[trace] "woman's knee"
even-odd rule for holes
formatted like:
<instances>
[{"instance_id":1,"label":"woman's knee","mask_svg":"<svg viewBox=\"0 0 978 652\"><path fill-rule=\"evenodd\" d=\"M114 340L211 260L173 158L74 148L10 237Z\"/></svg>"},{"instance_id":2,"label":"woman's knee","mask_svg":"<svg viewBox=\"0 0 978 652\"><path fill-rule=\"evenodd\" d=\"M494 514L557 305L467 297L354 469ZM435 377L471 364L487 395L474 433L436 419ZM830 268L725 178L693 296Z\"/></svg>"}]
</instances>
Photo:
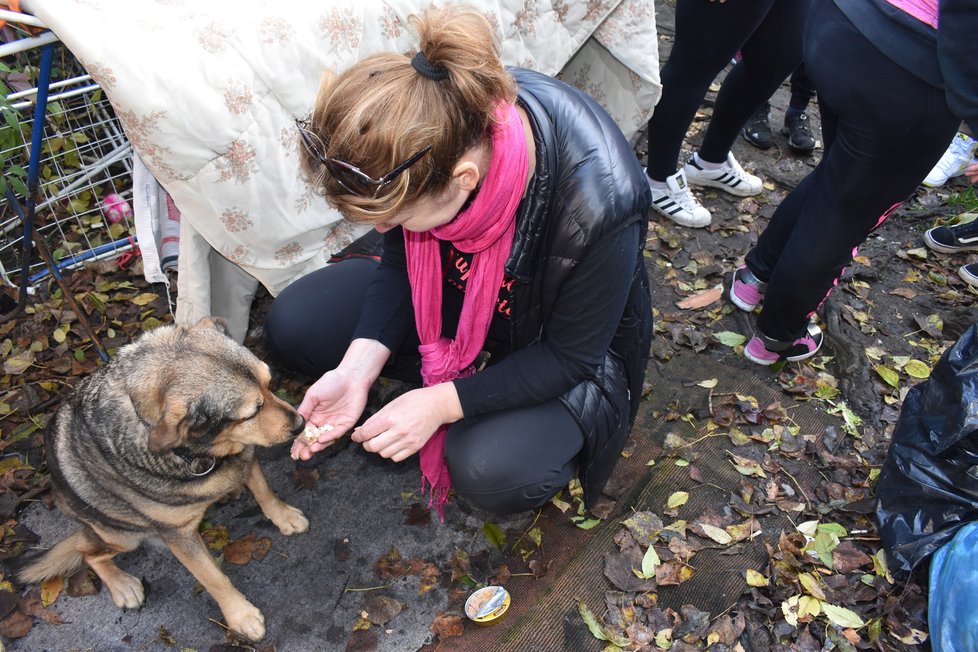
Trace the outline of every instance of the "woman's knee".
<instances>
[{"instance_id":1,"label":"woman's knee","mask_svg":"<svg viewBox=\"0 0 978 652\"><path fill-rule=\"evenodd\" d=\"M577 472L577 460L582 438L575 424L569 424L576 430L565 437L545 437L543 432L537 433L543 446L526 448L526 437L534 437L533 433L524 432L524 439L515 441L484 423L472 425L459 422L450 429L445 446L445 457L456 493L475 507L496 514L509 514L538 508L566 486ZM520 429L507 427L503 431Z\"/></svg>"}]
</instances>

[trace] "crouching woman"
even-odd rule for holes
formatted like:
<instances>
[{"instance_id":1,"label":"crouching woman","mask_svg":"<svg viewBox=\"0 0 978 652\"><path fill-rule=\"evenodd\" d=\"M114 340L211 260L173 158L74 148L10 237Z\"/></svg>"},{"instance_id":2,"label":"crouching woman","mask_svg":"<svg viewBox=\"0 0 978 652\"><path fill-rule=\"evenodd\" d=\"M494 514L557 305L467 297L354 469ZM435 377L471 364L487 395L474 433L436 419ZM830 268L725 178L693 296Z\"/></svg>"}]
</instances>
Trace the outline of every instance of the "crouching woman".
<instances>
[{"instance_id":1,"label":"crouching woman","mask_svg":"<svg viewBox=\"0 0 978 652\"><path fill-rule=\"evenodd\" d=\"M305 460L348 431L368 451L399 462L419 452L423 484L441 513L450 489L470 505L499 516L539 508L578 475L589 503L598 496L620 455L640 401L653 321L643 252L650 197L644 175L626 139L606 113L586 95L550 77L527 70L503 68L489 22L474 8L448 5L412 19L421 39L414 57L393 53L374 55L323 81L311 119L298 124L304 170L331 204L352 220L371 224L382 239L380 260L353 256L299 279L277 297L266 320L268 346L284 365L317 379L308 389L298 410L315 426L331 425L316 441L297 446L292 455ZM358 426L372 383L381 376L423 384L389 402Z\"/></svg>"}]
</instances>

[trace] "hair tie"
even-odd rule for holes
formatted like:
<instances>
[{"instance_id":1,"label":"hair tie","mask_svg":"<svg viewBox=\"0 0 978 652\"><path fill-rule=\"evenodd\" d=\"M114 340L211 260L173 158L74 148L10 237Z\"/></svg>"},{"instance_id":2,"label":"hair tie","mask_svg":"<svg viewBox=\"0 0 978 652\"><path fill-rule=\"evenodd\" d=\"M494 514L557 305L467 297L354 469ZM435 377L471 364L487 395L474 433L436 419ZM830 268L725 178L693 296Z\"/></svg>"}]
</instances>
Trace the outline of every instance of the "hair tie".
<instances>
[{"instance_id":1,"label":"hair tie","mask_svg":"<svg viewBox=\"0 0 978 652\"><path fill-rule=\"evenodd\" d=\"M448 69L444 66L431 64L420 49L411 60L411 64L420 75L428 79L435 81L441 81L449 77Z\"/></svg>"}]
</instances>

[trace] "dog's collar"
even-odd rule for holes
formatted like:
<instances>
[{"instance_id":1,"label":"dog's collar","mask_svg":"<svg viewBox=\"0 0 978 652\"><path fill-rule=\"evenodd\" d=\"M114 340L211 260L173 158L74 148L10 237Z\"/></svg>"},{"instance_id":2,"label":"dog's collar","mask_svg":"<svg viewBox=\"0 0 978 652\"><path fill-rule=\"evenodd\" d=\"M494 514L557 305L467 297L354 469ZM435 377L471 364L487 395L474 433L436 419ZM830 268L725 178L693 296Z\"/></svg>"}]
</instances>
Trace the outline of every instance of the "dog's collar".
<instances>
[{"instance_id":1,"label":"dog's collar","mask_svg":"<svg viewBox=\"0 0 978 652\"><path fill-rule=\"evenodd\" d=\"M215 456L197 456L186 447L179 447L172 449L172 452L186 462L189 468L190 474L195 477L202 477L207 475L214 471L218 466L219 462Z\"/></svg>"}]
</instances>

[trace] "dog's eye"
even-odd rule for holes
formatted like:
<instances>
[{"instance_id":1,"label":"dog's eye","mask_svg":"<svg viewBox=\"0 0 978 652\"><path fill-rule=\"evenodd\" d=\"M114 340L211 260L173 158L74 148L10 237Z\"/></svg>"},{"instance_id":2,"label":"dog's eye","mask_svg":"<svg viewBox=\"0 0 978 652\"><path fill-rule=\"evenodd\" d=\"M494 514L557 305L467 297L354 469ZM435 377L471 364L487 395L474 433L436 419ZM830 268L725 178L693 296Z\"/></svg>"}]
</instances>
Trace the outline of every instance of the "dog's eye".
<instances>
[{"instance_id":1,"label":"dog's eye","mask_svg":"<svg viewBox=\"0 0 978 652\"><path fill-rule=\"evenodd\" d=\"M242 419L246 421L256 418L259 414L263 406L263 401L259 401L253 412L248 416Z\"/></svg>"}]
</instances>

